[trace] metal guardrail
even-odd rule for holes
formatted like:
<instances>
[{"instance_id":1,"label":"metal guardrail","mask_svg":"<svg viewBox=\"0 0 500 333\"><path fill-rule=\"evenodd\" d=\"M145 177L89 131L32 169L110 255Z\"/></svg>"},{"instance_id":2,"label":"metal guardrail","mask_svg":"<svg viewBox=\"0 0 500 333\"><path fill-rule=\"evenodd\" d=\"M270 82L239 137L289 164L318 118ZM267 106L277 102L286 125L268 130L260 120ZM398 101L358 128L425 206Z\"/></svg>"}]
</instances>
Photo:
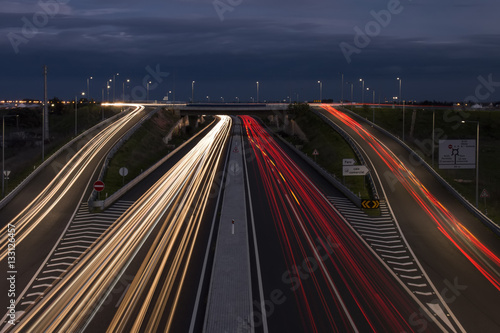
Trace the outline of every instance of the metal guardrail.
<instances>
[{"instance_id":1,"label":"metal guardrail","mask_svg":"<svg viewBox=\"0 0 500 333\"><path fill-rule=\"evenodd\" d=\"M306 162L311 166L318 172L328 181L348 198L356 205L361 208L361 199L348 188L339 181L334 175L330 174L327 170L323 168L315 162L308 156L294 146L282 137L274 132L264 123L263 123L266 127L270 133L272 133Z\"/></svg>"},{"instance_id":2,"label":"metal guardrail","mask_svg":"<svg viewBox=\"0 0 500 333\"><path fill-rule=\"evenodd\" d=\"M342 108L338 108L347 113L369 124L394 140L410 153L411 157L419 161L438 181L478 219L498 236L500 236L500 227L472 204L452 186L440 175L419 155L410 147L393 134L348 109Z\"/></svg>"},{"instance_id":3,"label":"metal guardrail","mask_svg":"<svg viewBox=\"0 0 500 333\"><path fill-rule=\"evenodd\" d=\"M359 160L362 165L366 165L366 162L358 147L358 145L350 135L340 127L329 119L319 111L314 109L310 109L321 118L330 126L342 136L349 144L355 153ZM370 187L375 199L379 199L379 195L372 177L372 173L370 172L367 174Z\"/></svg>"},{"instance_id":4,"label":"metal guardrail","mask_svg":"<svg viewBox=\"0 0 500 333\"><path fill-rule=\"evenodd\" d=\"M105 126L114 121L118 118L124 116L128 110L127 111L121 112L95 125L89 129L79 135L67 143L50 156L31 173L13 190L6 196L0 201L0 209L6 206L31 180L37 175L65 150L79 140L86 136L91 132L95 130L100 127Z\"/></svg>"},{"instance_id":5,"label":"metal guardrail","mask_svg":"<svg viewBox=\"0 0 500 333\"><path fill-rule=\"evenodd\" d=\"M114 193L109 197L103 200L96 201L95 198L97 197L97 193L94 189L89 197L88 204L89 210L96 208L105 209L110 206L116 201L123 195L154 171L176 153L193 140L200 135L205 132L205 129L209 127L215 120L213 120L212 123L207 126L178 147L164 157L159 161L149 168L143 172L138 176L126 184L120 189Z\"/></svg>"}]
</instances>

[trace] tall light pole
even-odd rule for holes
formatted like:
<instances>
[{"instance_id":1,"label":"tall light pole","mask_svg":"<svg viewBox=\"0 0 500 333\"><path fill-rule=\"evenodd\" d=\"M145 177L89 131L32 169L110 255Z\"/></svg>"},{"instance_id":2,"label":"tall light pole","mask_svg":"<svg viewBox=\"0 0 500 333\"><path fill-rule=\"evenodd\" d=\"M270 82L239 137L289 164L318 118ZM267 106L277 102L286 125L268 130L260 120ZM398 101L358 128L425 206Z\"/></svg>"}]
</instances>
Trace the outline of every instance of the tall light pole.
<instances>
[{"instance_id":1,"label":"tall light pole","mask_svg":"<svg viewBox=\"0 0 500 333\"><path fill-rule=\"evenodd\" d=\"M343 107L344 103L344 75L345 74L341 73L341 104Z\"/></svg>"},{"instance_id":2,"label":"tall light pole","mask_svg":"<svg viewBox=\"0 0 500 333\"><path fill-rule=\"evenodd\" d=\"M75 95L75 138L77 135L77 111L78 99L77 101L78 95ZM85 94L85 92L82 92L81 95L84 96Z\"/></svg>"},{"instance_id":3,"label":"tall light pole","mask_svg":"<svg viewBox=\"0 0 500 333\"><path fill-rule=\"evenodd\" d=\"M125 87L125 83L129 83L130 81L130 79L127 79L123 81L122 92L122 100L124 103L125 99L125 92L124 94Z\"/></svg>"},{"instance_id":4,"label":"tall light pole","mask_svg":"<svg viewBox=\"0 0 500 333\"><path fill-rule=\"evenodd\" d=\"M50 137L49 134L49 127L48 108L47 87L47 79L48 69L46 65L42 68L44 68L44 106L42 114L42 163L44 160L44 152L45 138Z\"/></svg>"},{"instance_id":5,"label":"tall light pole","mask_svg":"<svg viewBox=\"0 0 500 333\"><path fill-rule=\"evenodd\" d=\"M322 101L322 83L321 81L317 81L318 85L319 83L320 97L320 104Z\"/></svg>"},{"instance_id":6,"label":"tall light pole","mask_svg":"<svg viewBox=\"0 0 500 333\"><path fill-rule=\"evenodd\" d=\"M479 121L462 121L463 124L468 123L476 123L476 208L478 208L479 193L479 189L478 185L479 181L479 129Z\"/></svg>"},{"instance_id":7,"label":"tall light pole","mask_svg":"<svg viewBox=\"0 0 500 333\"><path fill-rule=\"evenodd\" d=\"M257 103L259 103L259 81L257 81L256 84L257 96L256 94L257 98Z\"/></svg>"},{"instance_id":8,"label":"tall light pole","mask_svg":"<svg viewBox=\"0 0 500 333\"><path fill-rule=\"evenodd\" d=\"M5 188L4 184L6 175L5 172L5 118L8 117L18 117L18 115L2 115L2 199L5 195Z\"/></svg>"},{"instance_id":9,"label":"tall light pole","mask_svg":"<svg viewBox=\"0 0 500 333\"><path fill-rule=\"evenodd\" d=\"M194 87L195 81L192 81L192 94L191 103L194 103Z\"/></svg>"},{"instance_id":10,"label":"tall light pole","mask_svg":"<svg viewBox=\"0 0 500 333\"><path fill-rule=\"evenodd\" d=\"M149 104L149 87L151 83L151 81L148 81L147 84L147 101Z\"/></svg>"},{"instance_id":11,"label":"tall light pole","mask_svg":"<svg viewBox=\"0 0 500 333\"><path fill-rule=\"evenodd\" d=\"M399 80L399 97L398 97L401 104L402 102L402 79L398 77L397 80L398 82Z\"/></svg>"},{"instance_id":12,"label":"tall light pole","mask_svg":"<svg viewBox=\"0 0 500 333\"><path fill-rule=\"evenodd\" d=\"M87 97L90 103L91 96L90 91L90 80L94 79L93 78L92 75L91 77L87 78Z\"/></svg>"},{"instance_id":13,"label":"tall light pole","mask_svg":"<svg viewBox=\"0 0 500 333\"><path fill-rule=\"evenodd\" d=\"M363 79L359 79L360 82L362 82L361 92L362 94L362 104L364 104L364 95L365 85L365 81Z\"/></svg>"},{"instance_id":14,"label":"tall light pole","mask_svg":"<svg viewBox=\"0 0 500 333\"><path fill-rule=\"evenodd\" d=\"M351 99L350 97L351 106L353 102L353 85L354 85L353 83L348 81L348 82L345 83L348 84L349 84L351 88L350 90L351 94Z\"/></svg>"},{"instance_id":15,"label":"tall light pole","mask_svg":"<svg viewBox=\"0 0 500 333\"><path fill-rule=\"evenodd\" d=\"M435 110L433 110L432 127L432 144L431 148L432 152L431 151L432 157L432 166L434 169L434 159L435 141Z\"/></svg>"},{"instance_id":16,"label":"tall light pole","mask_svg":"<svg viewBox=\"0 0 500 333\"><path fill-rule=\"evenodd\" d=\"M115 102L115 95L116 85L115 80L116 82L116 76L120 75L118 74L120 73L117 73L113 75L113 102Z\"/></svg>"}]
</instances>

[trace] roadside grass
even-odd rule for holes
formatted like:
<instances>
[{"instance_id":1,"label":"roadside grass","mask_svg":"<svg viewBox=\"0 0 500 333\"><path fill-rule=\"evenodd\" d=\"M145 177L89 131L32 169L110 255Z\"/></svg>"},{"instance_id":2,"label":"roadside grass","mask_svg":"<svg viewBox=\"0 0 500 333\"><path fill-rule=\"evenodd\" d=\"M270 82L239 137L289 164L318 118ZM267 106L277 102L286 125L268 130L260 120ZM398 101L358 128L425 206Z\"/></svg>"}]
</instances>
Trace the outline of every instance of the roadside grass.
<instances>
[{"instance_id":1,"label":"roadside grass","mask_svg":"<svg viewBox=\"0 0 500 333\"><path fill-rule=\"evenodd\" d=\"M372 198L368 185L365 182L365 177L361 176L350 176L342 177L342 171L343 159L350 158L357 160L356 154L342 136L320 118L316 114L312 113L309 106L301 104L302 105L292 105L288 112L290 120L294 120L307 137L307 141L303 140L296 135L290 135L283 131L277 131L281 136L314 160L322 167L334 176L354 193L364 199ZM314 149L318 151L319 155L313 156Z\"/></svg>"},{"instance_id":2,"label":"roadside grass","mask_svg":"<svg viewBox=\"0 0 500 333\"><path fill-rule=\"evenodd\" d=\"M5 151L6 159L6 168L12 171L6 184L5 196L14 189L42 163L42 150L41 146L25 146L19 147L15 146L13 147L6 147ZM49 114L49 128L50 140L45 143L45 148L44 157L47 159L74 138L75 121L74 106L66 105L62 114ZM99 123L102 118L101 107L98 105L83 105L78 107L77 115L78 117L77 125L79 134ZM21 118L19 122L20 130L28 132L41 133L41 116L34 119L32 117L25 122L22 121L28 117L22 114L23 111L19 111ZM102 109L106 119L118 113L120 109L108 107ZM6 133L14 132L16 128L12 127L6 129Z\"/></svg>"},{"instance_id":3,"label":"roadside grass","mask_svg":"<svg viewBox=\"0 0 500 333\"><path fill-rule=\"evenodd\" d=\"M500 177L497 169L500 164L499 146L500 142L500 111L480 110L469 111L446 109L405 109L405 142L432 167L432 123L433 115L435 111L435 133L434 169L452 186L470 202L475 205L476 201L476 187L475 169L458 169L454 170L440 169L438 165L439 156L438 145L440 140L449 140L461 139L476 140L476 123L464 123L460 121L479 121L480 126L479 153L479 196L485 188L491 197L487 198L479 198L479 209L487 214L495 223L500 224ZM371 121L375 110L375 123L402 139L403 123L403 114L401 108L390 108L372 109L365 107L359 108L353 107L352 111ZM414 128L412 132L412 121Z\"/></svg>"},{"instance_id":4,"label":"roadside grass","mask_svg":"<svg viewBox=\"0 0 500 333\"><path fill-rule=\"evenodd\" d=\"M196 129L193 126L195 119L190 117L190 125L186 127L184 131L174 136L168 145L163 142L163 138L167 135L170 130L180 118L171 111L167 110L161 110L142 125L117 152L113 157L110 162L104 178L104 183L106 184L105 195L110 196L118 190L125 184L132 180L157 162L177 147L210 123L208 119ZM128 170L128 175L123 178L119 173L120 167L126 167Z\"/></svg>"}]
</instances>

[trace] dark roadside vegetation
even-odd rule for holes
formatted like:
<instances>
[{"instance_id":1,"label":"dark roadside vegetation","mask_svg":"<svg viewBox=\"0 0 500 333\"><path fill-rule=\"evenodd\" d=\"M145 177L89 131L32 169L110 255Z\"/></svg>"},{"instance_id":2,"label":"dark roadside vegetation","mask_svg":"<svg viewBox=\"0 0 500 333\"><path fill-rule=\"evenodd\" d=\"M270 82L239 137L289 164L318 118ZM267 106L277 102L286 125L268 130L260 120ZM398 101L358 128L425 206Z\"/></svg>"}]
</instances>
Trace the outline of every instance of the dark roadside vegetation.
<instances>
[{"instance_id":1,"label":"dark roadside vegetation","mask_svg":"<svg viewBox=\"0 0 500 333\"><path fill-rule=\"evenodd\" d=\"M312 112L308 104L291 104L286 114L290 122L289 126L283 127L283 115L279 115L279 127L276 126L276 122L266 118L266 123L274 132L282 137L311 158L324 169L334 176L354 193L364 199L372 198L369 187L364 176L350 176L342 177L342 171L343 159L357 159L356 155L349 144L345 141L343 137L330 126L324 122L321 118ZM302 134L295 133L290 128L296 125L295 130L304 133ZM314 150L318 151L318 155L313 155ZM295 125L291 125L292 120Z\"/></svg>"},{"instance_id":2,"label":"dark roadside vegetation","mask_svg":"<svg viewBox=\"0 0 500 333\"><path fill-rule=\"evenodd\" d=\"M103 181L106 185L105 193L109 196L118 190L125 184L132 180L164 157L173 150L197 133L211 122L213 118L206 118L204 122L196 126L197 117L189 117L189 124L178 131L176 131L169 142L165 143L164 138L178 121L180 120L180 116L175 114L172 110L162 109L145 122L129 139L118 151L113 157L110 162ZM123 167L127 168L128 174L123 178L118 171Z\"/></svg>"},{"instance_id":3,"label":"dark roadside vegetation","mask_svg":"<svg viewBox=\"0 0 500 333\"><path fill-rule=\"evenodd\" d=\"M33 108L17 108L0 110L0 116L5 115L5 170L11 171L9 178L5 184L6 188L5 195L22 182L32 171L42 163L42 107ZM49 101L49 136L45 141L44 154L46 159L69 141L75 137L75 103L64 104L57 97ZM111 107L102 107L94 103L87 103L86 100L80 100L77 106L77 133L79 134L99 123L102 119L106 119L120 112L121 108Z\"/></svg>"},{"instance_id":4,"label":"dark roadside vegetation","mask_svg":"<svg viewBox=\"0 0 500 333\"><path fill-rule=\"evenodd\" d=\"M500 110L469 110L446 108L405 108L405 143L426 160L427 164L432 165L432 129L433 113L435 113L435 133L434 169L450 184L470 202L475 205L476 199L476 180L475 175L477 170L471 169L439 169L438 163L439 153L438 148L439 140L454 140L458 139L475 140L477 131L475 121L479 121L480 128L479 151L479 195L485 189L488 193L490 198L479 198L479 209L490 217L495 223L500 224L500 178L498 170L500 163ZM375 114L375 123L402 139L403 129L403 108L372 108L365 106L363 107L349 107L353 112L371 121ZM463 124L462 120L471 121Z\"/></svg>"}]
</instances>

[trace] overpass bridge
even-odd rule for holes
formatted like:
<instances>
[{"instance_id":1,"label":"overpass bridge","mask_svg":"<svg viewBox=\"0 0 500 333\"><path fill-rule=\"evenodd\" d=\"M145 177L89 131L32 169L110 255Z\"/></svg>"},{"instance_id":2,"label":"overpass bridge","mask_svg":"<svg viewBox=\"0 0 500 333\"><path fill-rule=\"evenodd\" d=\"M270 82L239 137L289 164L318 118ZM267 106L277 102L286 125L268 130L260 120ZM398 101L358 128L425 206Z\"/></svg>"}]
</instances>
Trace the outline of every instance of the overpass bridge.
<instances>
[{"instance_id":1,"label":"overpass bridge","mask_svg":"<svg viewBox=\"0 0 500 333\"><path fill-rule=\"evenodd\" d=\"M201 114L208 115L216 115L220 114L229 115L258 114L271 114L277 111L283 111L288 109L289 104L283 103L202 103L204 104L195 103L191 104L182 104L184 105L176 104L172 105L175 110L179 110L181 115L197 115Z\"/></svg>"}]
</instances>

